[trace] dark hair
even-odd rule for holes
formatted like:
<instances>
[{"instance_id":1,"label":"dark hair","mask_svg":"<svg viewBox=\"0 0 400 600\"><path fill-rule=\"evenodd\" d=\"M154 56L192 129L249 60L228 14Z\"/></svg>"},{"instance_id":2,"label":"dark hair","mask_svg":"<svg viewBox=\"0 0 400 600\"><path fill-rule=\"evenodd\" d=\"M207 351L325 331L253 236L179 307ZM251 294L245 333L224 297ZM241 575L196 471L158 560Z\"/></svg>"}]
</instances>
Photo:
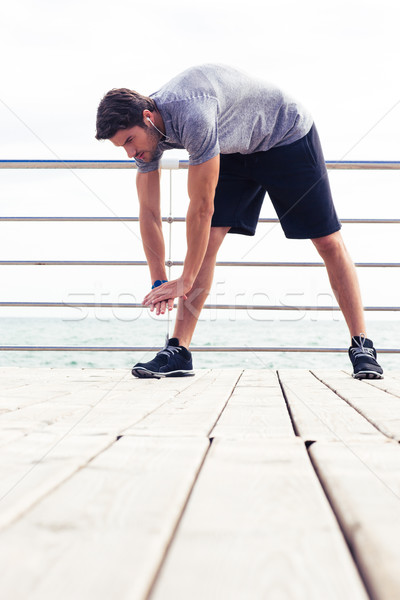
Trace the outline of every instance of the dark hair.
<instances>
[{"instance_id":1,"label":"dark hair","mask_svg":"<svg viewBox=\"0 0 400 600\"><path fill-rule=\"evenodd\" d=\"M150 98L142 95L132 90L125 88L111 89L103 98L100 103L97 111L96 130L96 139L100 140L109 139L115 135L117 131L135 126L139 126L144 127L143 118L143 112L146 108L152 112L156 110L155 102Z\"/></svg>"}]
</instances>

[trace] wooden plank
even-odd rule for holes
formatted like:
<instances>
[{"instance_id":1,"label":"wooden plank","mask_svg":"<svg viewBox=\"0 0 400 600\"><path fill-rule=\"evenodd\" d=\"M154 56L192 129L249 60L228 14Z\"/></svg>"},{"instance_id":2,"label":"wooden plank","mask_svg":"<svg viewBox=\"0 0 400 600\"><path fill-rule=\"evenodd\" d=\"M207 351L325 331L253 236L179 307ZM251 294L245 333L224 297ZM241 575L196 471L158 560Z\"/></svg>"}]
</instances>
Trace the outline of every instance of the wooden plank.
<instances>
[{"instance_id":1,"label":"wooden plank","mask_svg":"<svg viewBox=\"0 0 400 600\"><path fill-rule=\"evenodd\" d=\"M85 383L91 380L100 380L105 379L109 381L114 378L119 380L123 374L128 371L125 369L110 369L80 368L76 367L68 368L62 368L40 367L36 368L28 367L0 367L0 378L2 382L6 379L16 381L25 381L29 383L37 381L46 382L63 378L72 381L84 381Z\"/></svg>"},{"instance_id":2,"label":"wooden plank","mask_svg":"<svg viewBox=\"0 0 400 600\"><path fill-rule=\"evenodd\" d=\"M6 524L25 510L35 501L72 474L78 468L117 437L122 430L128 426L138 423L170 398L189 387L194 378L182 378L162 386L163 396L154 392L160 384L157 380L146 381L144 387L138 381L131 378L129 390L119 391L120 382L114 382L114 389L105 390L89 388L65 399L29 406L20 411L5 414L0 417L0 443L2 450L0 457L0 497L5 496L0 506L0 526ZM68 460L64 460L64 455L70 456Z\"/></svg>"},{"instance_id":3,"label":"wooden plank","mask_svg":"<svg viewBox=\"0 0 400 600\"><path fill-rule=\"evenodd\" d=\"M84 392L91 390L101 390L108 391L117 385L119 390L132 391L136 389L142 391L158 382L157 380L139 380L133 377L128 370L119 369L115 372L111 370L105 370L101 373L94 369L92 374L86 370L81 370L75 375L67 369L55 369L49 370L45 369L46 373L39 378L26 373L18 378L21 382L17 387L9 389L10 382L8 378L3 388L3 383L0 378L0 411L19 410L29 405L68 396L72 402ZM178 391L187 386L187 378L172 378L165 381L164 388L170 390L175 387ZM198 371L197 377L202 377L207 371Z\"/></svg>"},{"instance_id":4,"label":"wooden plank","mask_svg":"<svg viewBox=\"0 0 400 600\"><path fill-rule=\"evenodd\" d=\"M43 384L37 385L36 386L27 384L13 389L1 389L0 396L0 411L3 412L17 410L33 404L57 398L61 396L67 396L69 393L68 389L61 390L57 389L44 388Z\"/></svg>"},{"instance_id":5,"label":"wooden plank","mask_svg":"<svg viewBox=\"0 0 400 600\"><path fill-rule=\"evenodd\" d=\"M400 440L400 402L396 397L381 390L375 388L364 381L355 379L343 372L323 370L313 370L314 375L347 402L374 425L380 431L388 437L396 440Z\"/></svg>"},{"instance_id":6,"label":"wooden plank","mask_svg":"<svg viewBox=\"0 0 400 600\"><path fill-rule=\"evenodd\" d=\"M117 382L113 389L104 393L100 399L84 419L75 427L75 431L81 434L104 433L112 433L118 435L125 429L139 423L155 410L163 406L166 402L171 401L181 393L190 390L195 380L199 382L207 374L207 370L196 378L189 377L185 378L177 378L160 381L156 379L141 380L130 377L127 381ZM59 429L56 423L51 429Z\"/></svg>"},{"instance_id":7,"label":"wooden plank","mask_svg":"<svg viewBox=\"0 0 400 600\"><path fill-rule=\"evenodd\" d=\"M138 380L140 385L135 384L134 389L124 391L116 390L108 394L88 415L77 427L77 431L81 433L89 433L95 431L99 433L112 432L120 434L130 427L142 427L142 423L151 418L153 414L163 409L168 403L172 403L184 393L190 396L194 383L194 378L180 378L176 381L160 382L155 379L147 380L146 385L142 386L143 382ZM203 375L196 379L197 384L201 386Z\"/></svg>"},{"instance_id":8,"label":"wooden plank","mask_svg":"<svg viewBox=\"0 0 400 600\"><path fill-rule=\"evenodd\" d=\"M121 439L84 469L44 499L33 509L5 531L0 539L0 559L2 567L0 582L0 597L15 600L68 600L72 598L90 600L107 600L115 598L143 599L157 570L209 446L207 438L185 439L137 437L129 436Z\"/></svg>"},{"instance_id":9,"label":"wooden plank","mask_svg":"<svg viewBox=\"0 0 400 600\"><path fill-rule=\"evenodd\" d=\"M7 390L14 390L18 388L22 388L27 385L28 385L28 383L23 381L19 381L15 379L15 376L12 377L6 374L3 375L0 369L0 392L2 393Z\"/></svg>"},{"instance_id":10,"label":"wooden plank","mask_svg":"<svg viewBox=\"0 0 400 600\"><path fill-rule=\"evenodd\" d=\"M219 439L214 440L151 595L150 600L222 598L237 600L248 598L255 600L290 598L298 600L366 600L367 596L337 524L312 468L303 443L294 437L291 441L264 440L238 441Z\"/></svg>"},{"instance_id":11,"label":"wooden plank","mask_svg":"<svg viewBox=\"0 0 400 600\"><path fill-rule=\"evenodd\" d=\"M239 380L228 403L210 434L210 438L241 439L251 439L276 437L280 438L287 437L293 437L294 433L290 418L277 376L273 370L245 370Z\"/></svg>"},{"instance_id":12,"label":"wooden plank","mask_svg":"<svg viewBox=\"0 0 400 600\"><path fill-rule=\"evenodd\" d=\"M400 597L400 548L399 544L400 532L400 450L397 443L389 440L385 442L369 443L354 441L345 444L318 442L310 447L310 452L326 491L337 515L374 600L393 600Z\"/></svg>"},{"instance_id":13,"label":"wooden plank","mask_svg":"<svg viewBox=\"0 0 400 600\"><path fill-rule=\"evenodd\" d=\"M33 433L29 436L21 438L17 441L8 445L6 451L0 452L0 528L7 526L57 486L68 478L114 441L115 437L106 435L98 436L79 436L71 434L63 438L58 435L52 434Z\"/></svg>"},{"instance_id":14,"label":"wooden plank","mask_svg":"<svg viewBox=\"0 0 400 600\"><path fill-rule=\"evenodd\" d=\"M394 379L400 379L400 370L386 370L385 368L384 375L385 379L387 376Z\"/></svg>"},{"instance_id":15,"label":"wooden plank","mask_svg":"<svg viewBox=\"0 0 400 600\"><path fill-rule=\"evenodd\" d=\"M272 369L245 369L242 374L237 384L237 388L260 388L258 387L267 388L271 388L276 391L278 383L279 386L279 380L278 382L276 371Z\"/></svg>"},{"instance_id":16,"label":"wooden plank","mask_svg":"<svg viewBox=\"0 0 400 600\"><path fill-rule=\"evenodd\" d=\"M8 442L33 432L42 432L57 423L66 430L86 415L97 402L101 401L107 392L98 388L82 389L79 393L69 394L50 399L45 388L47 384L43 384L42 396L46 399L40 403L38 396L33 403L28 403L24 405L16 404L21 408L1 413L0 418L0 447Z\"/></svg>"},{"instance_id":17,"label":"wooden plank","mask_svg":"<svg viewBox=\"0 0 400 600\"><path fill-rule=\"evenodd\" d=\"M279 376L290 410L296 430L303 439L309 441L321 440L376 439L387 439L375 427L328 387L308 371L292 369L279 370Z\"/></svg>"},{"instance_id":18,"label":"wooden plank","mask_svg":"<svg viewBox=\"0 0 400 600\"><path fill-rule=\"evenodd\" d=\"M150 414L139 423L124 430L124 435L177 436L208 436L217 421L231 394L241 373L239 369L214 369L200 379L195 380L191 386L174 397L169 399L156 410Z\"/></svg>"},{"instance_id":19,"label":"wooden plank","mask_svg":"<svg viewBox=\"0 0 400 600\"><path fill-rule=\"evenodd\" d=\"M100 379L96 369L94 374L87 370L78 369L76 374L70 369L57 369L41 368L37 369L27 368L1 368L0 373L0 411L20 410L26 406L56 399L67 396L73 392L79 392L90 388L97 389L102 384L112 385L115 379L120 381L127 376L127 371L120 369L117 376L107 369Z\"/></svg>"},{"instance_id":20,"label":"wooden plank","mask_svg":"<svg viewBox=\"0 0 400 600\"><path fill-rule=\"evenodd\" d=\"M67 421L75 418L89 409L96 404L106 392L90 389L83 392L77 397L72 397L68 393L65 397L59 398L55 398L51 401L46 400L42 402L37 401L35 404L29 404L20 408L19 410L9 411L0 415L0 432L10 429L19 429L24 433L46 426L63 418Z\"/></svg>"},{"instance_id":21,"label":"wooden plank","mask_svg":"<svg viewBox=\"0 0 400 600\"><path fill-rule=\"evenodd\" d=\"M87 384L80 384L80 389L67 395L44 402L26 406L17 411L0 414L0 446L29 433L35 431L55 432L61 434L73 425L76 433L112 433L116 435L123 429L139 421L156 408L190 386L192 378L181 378L166 382L162 387L163 395L157 394L160 383L156 380L140 381L131 377L127 380L108 382L107 379L101 387ZM204 375L200 373L199 380ZM67 387L71 384L65 383Z\"/></svg>"},{"instance_id":22,"label":"wooden plank","mask_svg":"<svg viewBox=\"0 0 400 600\"><path fill-rule=\"evenodd\" d=\"M384 379L369 380L365 380L365 382L374 387L400 398L400 380L385 375Z\"/></svg>"}]
</instances>

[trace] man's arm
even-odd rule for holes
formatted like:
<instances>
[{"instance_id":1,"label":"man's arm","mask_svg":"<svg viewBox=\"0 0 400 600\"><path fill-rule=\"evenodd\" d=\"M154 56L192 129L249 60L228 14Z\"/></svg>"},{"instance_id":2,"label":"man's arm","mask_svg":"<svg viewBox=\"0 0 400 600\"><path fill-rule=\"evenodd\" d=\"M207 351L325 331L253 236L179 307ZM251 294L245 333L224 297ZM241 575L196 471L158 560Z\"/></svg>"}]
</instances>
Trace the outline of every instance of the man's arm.
<instances>
[{"instance_id":1,"label":"man's arm","mask_svg":"<svg viewBox=\"0 0 400 600\"><path fill-rule=\"evenodd\" d=\"M188 184L188 190L190 201L186 219L187 245L187 251L182 274L180 278L166 283L150 292L145 298L143 304L150 305L168 299L186 295L191 289L202 264L206 251L209 239L212 215L214 208L214 196L219 174L219 155L197 166L189 165Z\"/></svg>"},{"instance_id":2,"label":"man's arm","mask_svg":"<svg viewBox=\"0 0 400 600\"><path fill-rule=\"evenodd\" d=\"M187 252L182 275L185 291L189 291L194 282L202 264L207 249L209 238L211 225L211 221L214 210L214 199L219 173L219 155L201 165L189 166L188 183L188 191L190 202L186 218Z\"/></svg>"},{"instance_id":3,"label":"man's arm","mask_svg":"<svg viewBox=\"0 0 400 600\"><path fill-rule=\"evenodd\" d=\"M152 282L167 279L165 267L165 247L163 234L160 207L160 170L144 173L137 172L136 183L140 207L139 218L141 237L150 272Z\"/></svg>"}]
</instances>

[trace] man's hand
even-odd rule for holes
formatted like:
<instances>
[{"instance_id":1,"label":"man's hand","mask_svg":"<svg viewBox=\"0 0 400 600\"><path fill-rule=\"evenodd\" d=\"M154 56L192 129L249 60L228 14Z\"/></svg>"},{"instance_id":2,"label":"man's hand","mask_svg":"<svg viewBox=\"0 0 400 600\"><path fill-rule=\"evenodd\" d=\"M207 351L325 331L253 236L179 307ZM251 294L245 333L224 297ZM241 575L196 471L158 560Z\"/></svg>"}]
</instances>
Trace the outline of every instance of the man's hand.
<instances>
[{"instance_id":1,"label":"man's hand","mask_svg":"<svg viewBox=\"0 0 400 600\"><path fill-rule=\"evenodd\" d=\"M185 301L187 298L186 294L190 291L191 286L185 284L181 277L178 279L167 282L151 290L145 297L142 304L146 306L149 306L151 311L155 310L157 315L164 314L166 309L171 310L173 309L175 298L182 297Z\"/></svg>"},{"instance_id":2,"label":"man's hand","mask_svg":"<svg viewBox=\"0 0 400 600\"><path fill-rule=\"evenodd\" d=\"M152 312L154 311L157 316L165 314L166 310L170 311L173 309L174 305L174 298L170 298L170 299L152 304L150 306L150 311Z\"/></svg>"}]
</instances>

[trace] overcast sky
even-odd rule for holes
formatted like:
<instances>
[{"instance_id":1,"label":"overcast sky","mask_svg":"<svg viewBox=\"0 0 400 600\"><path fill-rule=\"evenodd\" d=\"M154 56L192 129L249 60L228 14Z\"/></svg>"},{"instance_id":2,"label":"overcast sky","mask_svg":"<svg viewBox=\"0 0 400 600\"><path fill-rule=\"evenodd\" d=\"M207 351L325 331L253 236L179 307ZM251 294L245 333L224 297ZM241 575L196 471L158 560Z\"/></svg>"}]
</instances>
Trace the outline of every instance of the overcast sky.
<instances>
[{"instance_id":1,"label":"overcast sky","mask_svg":"<svg viewBox=\"0 0 400 600\"><path fill-rule=\"evenodd\" d=\"M399 44L398 28L400 9L397 0L339 0L334 2L283 0L267 1L203 0L199 2L153 0L148 3L131 1L71 0L67 3L21 0L14 3L2 3L0 17L2 56L1 83L1 157L51 157L53 152L64 158L116 157L115 150L93 139L96 107L102 95L112 87L131 87L143 93L151 93L178 72L191 65L210 61L231 64L281 85L300 99L313 113L322 137L327 158L340 158L356 145L349 158L398 158L398 136L400 89L398 74ZM371 133L359 141L374 126Z\"/></svg>"},{"instance_id":2,"label":"overcast sky","mask_svg":"<svg viewBox=\"0 0 400 600\"><path fill-rule=\"evenodd\" d=\"M0 11L0 39L2 62L0 84L0 158L124 159L124 151L94 139L96 108L103 94L113 87L129 87L145 94L153 92L181 70L203 62L220 62L232 65L282 86L313 112L327 159L399 160L400 85L398 76L400 11L398 0L341 0L333 2L286 0L263 1L203 0L197 3L179 0L142 2L119 0L71 0L67 3L22 0L2 3ZM1 171L0 201L2 214L135 214L133 174L120 171L106 174L79 172L79 178L62 172L29 173ZM58 229L45 224L34 231L2 223L1 252L7 258L114 258L113 252L123 259L141 258L137 229L124 227L118 234L101 229ZM334 174L332 181L340 216L399 216L400 173L380 174ZM112 291L118 276L104 270L74 272L74 282L66 283L65 270L51 270L52 287L49 283L49 270L38 273L41 267L25 269L23 278L3 267L3 299L20 299L29 286L29 298L42 299L53 292L54 299L80 293L93 288ZM252 260L294 259L299 248L274 231L263 256L249 255ZM368 229L362 234L349 229L349 245L357 260L378 260ZM388 288L381 272L372 287L363 273L368 296L366 303L385 301L376 291ZM399 261L393 239L393 227L372 235L381 240L390 239L384 260ZM149 283L142 272L135 288L139 300ZM311 249L301 243L306 260L317 260ZM228 242L221 258L231 257L232 241ZM278 291L272 301L280 301ZM241 253L251 252L249 245ZM115 251L116 241L122 245Z\"/></svg>"}]
</instances>

